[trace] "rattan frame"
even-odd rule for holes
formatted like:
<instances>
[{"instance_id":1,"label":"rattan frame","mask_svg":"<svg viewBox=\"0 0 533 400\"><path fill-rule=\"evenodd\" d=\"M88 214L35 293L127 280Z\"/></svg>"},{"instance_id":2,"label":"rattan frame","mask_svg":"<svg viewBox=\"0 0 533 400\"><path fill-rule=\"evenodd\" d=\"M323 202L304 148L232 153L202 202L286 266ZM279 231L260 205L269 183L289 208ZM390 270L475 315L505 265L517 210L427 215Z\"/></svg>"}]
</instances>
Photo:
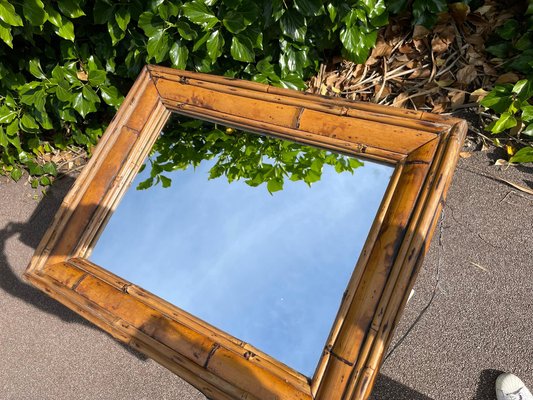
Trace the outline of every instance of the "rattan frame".
<instances>
[{"instance_id":1,"label":"rattan frame","mask_svg":"<svg viewBox=\"0 0 533 400\"><path fill-rule=\"evenodd\" d=\"M383 357L429 245L467 128L464 121L448 117L302 93L250 82L148 65L141 73L97 147L93 156L74 184L37 249L25 274L31 283L115 337L151 357L196 387L211 399L317 399L321 400L364 399L369 396ZM154 143L171 112L177 113L344 153L395 165L395 170L349 284L314 376L310 379L254 348L84 259Z\"/></svg>"}]
</instances>

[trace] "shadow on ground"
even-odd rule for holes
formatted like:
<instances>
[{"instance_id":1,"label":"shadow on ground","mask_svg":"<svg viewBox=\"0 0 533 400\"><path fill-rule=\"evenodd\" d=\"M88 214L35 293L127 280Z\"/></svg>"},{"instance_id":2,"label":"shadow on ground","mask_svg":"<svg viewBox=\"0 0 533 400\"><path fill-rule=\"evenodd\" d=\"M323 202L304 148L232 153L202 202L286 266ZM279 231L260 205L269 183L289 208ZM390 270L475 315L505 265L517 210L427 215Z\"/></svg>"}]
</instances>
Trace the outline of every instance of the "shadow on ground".
<instances>
[{"instance_id":1,"label":"shadow on ground","mask_svg":"<svg viewBox=\"0 0 533 400\"><path fill-rule=\"evenodd\" d=\"M16 269L9 262L6 250L6 245L9 240L16 237L24 244L35 250L51 223L66 194L74 182L75 178L68 176L64 176L53 184L44 196L27 222L22 223L12 222L7 223L0 231L0 289L32 306L37 308L41 311L55 316L66 322L77 323L96 329L93 325L77 314L24 281L21 276L15 273ZM144 361L148 358L123 343L117 342L138 358Z\"/></svg>"},{"instance_id":2,"label":"shadow on ground","mask_svg":"<svg viewBox=\"0 0 533 400\"><path fill-rule=\"evenodd\" d=\"M432 398L425 395L394 380L383 374L379 374L371 396L371 400L433 400Z\"/></svg>"},{"instance_id":3,"label":"shadow on ground","mask_svg":"<svg viewBox=\"0 0 533 400\"><path fill-rule=\"evenodd\" d=\"M84 319L24 281L15 273L15 269L10 265L6 251L6 245L9 240L17 236L22 243L35 249L39 243L59 207L64 196L73 183L74 179L68 176L56 181L43 198L27 222L23 223L9 222L0 232L0 288L11 295L45 312L56 316L67 322L75 322L90 325Z\"/></svg>"},{"instance_id":4,"label":"shadow on ground","mask_svg":"<svg viewBox=\"0 0 533 400\"><path fill-rule=\"evenodd\" d=\"M486 369L481 372L478 383L478 385L475 396L474 395L473 400L488 400L495 399L495 382L497 377L504 372L499 370L491 369Z\"/></svg>"}]
</instances>

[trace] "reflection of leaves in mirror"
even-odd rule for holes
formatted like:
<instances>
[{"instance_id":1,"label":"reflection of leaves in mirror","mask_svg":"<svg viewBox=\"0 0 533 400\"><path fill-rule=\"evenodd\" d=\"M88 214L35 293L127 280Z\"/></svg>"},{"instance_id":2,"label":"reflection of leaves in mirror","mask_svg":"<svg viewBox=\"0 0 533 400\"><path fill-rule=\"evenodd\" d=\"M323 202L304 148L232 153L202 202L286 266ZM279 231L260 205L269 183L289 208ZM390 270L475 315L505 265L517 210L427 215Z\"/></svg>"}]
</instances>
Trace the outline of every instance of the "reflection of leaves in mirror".
<instances>
[{"instance_id":1,"label":"reflection of leaves in mirror","mask_svg":"<svg viewBox=\"0 0 533 400\"><path fill-rule=\"evenodd\" d=\"M286 177L292 181L303 181L310 186L321 179L324 165L330 165L339 173L347 171L352 172L364 163L354 158L284 140L270 138L198 120L174 117L164 130L152 149L152 157L148 158L151 168L150 177L140 183L137 189L145 189L160 183L164 187L171 186L171 180L165 173L197 166L204 160L216 160L210 171L209 179L225 176L230 183L241 179L250 186L258 186L265 183L270 193L282 190Z\"/></svg>"}]
</instances>

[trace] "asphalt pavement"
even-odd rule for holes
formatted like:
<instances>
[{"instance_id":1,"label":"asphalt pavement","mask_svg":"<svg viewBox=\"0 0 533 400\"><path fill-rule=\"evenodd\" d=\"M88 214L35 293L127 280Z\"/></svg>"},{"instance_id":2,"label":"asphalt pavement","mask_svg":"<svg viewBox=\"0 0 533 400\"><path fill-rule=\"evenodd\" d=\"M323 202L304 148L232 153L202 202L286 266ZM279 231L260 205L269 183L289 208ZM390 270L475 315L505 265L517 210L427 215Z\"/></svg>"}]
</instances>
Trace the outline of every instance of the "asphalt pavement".
<instances>
[{"instance_id":1,"label":"asphalt pavement","mask_svg":"<svg viewBox=\"0 0 533 400\"><path fill-rule=\"evenodd\" d=\"M524 166L502 170L494 166L494 156L485 152L475 152L471 157L460 160L442 217L410 301L405 311L374 391L373 399L416 400L441 399L494 399L494 381L501 371L514 372L533 388L533 196L520 191L497 179L505 179L533 189L533 166ZM0 400L51 399L205 399L196 390L161 366L122 345L77 315L24 282L22 274L73 179L64 177L43 197L23 180L17 183L0 176Z\"/></svg>"}]
</instances>

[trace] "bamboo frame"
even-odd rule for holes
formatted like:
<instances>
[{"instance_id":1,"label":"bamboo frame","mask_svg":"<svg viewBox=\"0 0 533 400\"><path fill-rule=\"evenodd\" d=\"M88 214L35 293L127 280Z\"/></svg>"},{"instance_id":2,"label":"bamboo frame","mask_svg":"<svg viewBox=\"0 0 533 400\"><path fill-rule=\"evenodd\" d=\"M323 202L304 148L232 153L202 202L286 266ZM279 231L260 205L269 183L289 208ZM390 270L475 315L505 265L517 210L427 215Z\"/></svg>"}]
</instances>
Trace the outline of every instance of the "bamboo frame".
<instances>
[{"instance_id":1,"label":"bamboo frame","mask_svg":"<svg viewBox=\"0 0 533 400\"><path fill-rule=\"evenodd\" d=\"M24 275L31 283L120 340L148 355L189 382L211 399L274 399L359 400L369 396L382 359L430 242L467 129L466 122L454 118L318 96L227 78L150 66L143 70L97 147L93 157L77 179L36 251ZM267 355L92 263L84 258L135 175L172 111L178 113L349 154L394 164L396 168L349 284L314 376L311 380Z\"/></svg>"}]
</instances>

